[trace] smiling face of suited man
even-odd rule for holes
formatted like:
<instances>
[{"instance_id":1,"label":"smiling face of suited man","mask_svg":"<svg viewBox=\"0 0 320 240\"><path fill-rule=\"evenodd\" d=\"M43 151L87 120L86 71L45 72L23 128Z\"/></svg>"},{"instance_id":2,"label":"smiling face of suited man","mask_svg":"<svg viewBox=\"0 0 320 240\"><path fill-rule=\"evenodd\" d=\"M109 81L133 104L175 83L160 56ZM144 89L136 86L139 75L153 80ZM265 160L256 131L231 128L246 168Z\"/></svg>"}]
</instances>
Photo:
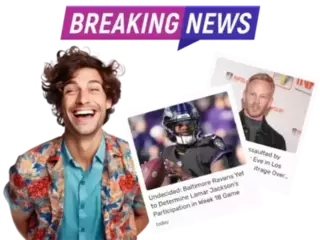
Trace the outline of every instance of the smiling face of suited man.
<instances>
[{"instance_id":1,"label":"smiling face of suited man","mask_svg":"<svg viewBox=\"0 0 320 240\"><path fill-rule=\"evenodd\" d=\"M271 85L271 84L264 80L256 79L248 83L248 84L245 91L244 90L243 99L244 110L246 114L247 115L252 118L259 118L263 117L271 106L273 99L273 89Z\"/></svg>"}]
</instances>

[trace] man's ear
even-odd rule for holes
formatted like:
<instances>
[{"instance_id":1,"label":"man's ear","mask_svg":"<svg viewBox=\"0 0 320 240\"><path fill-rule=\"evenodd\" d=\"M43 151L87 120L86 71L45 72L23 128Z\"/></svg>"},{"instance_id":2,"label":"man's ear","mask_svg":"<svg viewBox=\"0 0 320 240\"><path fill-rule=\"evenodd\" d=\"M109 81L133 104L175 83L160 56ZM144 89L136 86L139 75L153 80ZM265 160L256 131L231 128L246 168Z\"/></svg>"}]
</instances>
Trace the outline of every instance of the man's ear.
<instances>
[{"instance_id":1,"label":"man's ear","mask_svg":"<svg viewBox=\"0 0 320 240\"><path fill-rule=\"evenodd\" d=\"M106 102L106 110L110 109L112 106L112 100L111 99L107 99Z\"/></svg>"},{"instance_id":2,"label":"man's ear","mask_svg":"<svg viewBox=\"0 0 320 240\"><path fill-rule=\"evenodd\" d=\"M57 112L61 113L61 105L56 105L55 107Z\"/></svg>"},{"instance_id":3,"label":"man's ear","mask_svg":"<svg viewBox=\"0 0 320 240\"><path fill-rule=\"evenodd\" d=\"M270 109L272 105L273 101L273 98L271 98L268 104L268 109Z\"/></svg>"},{"instance_id":4,"label":"man's ear","mask_svg":"<svg viewBox=\"0 0 320 240\"><path fill-rule=\"evenodd\" d=\"M245 102L246 98L246 88L245 88L242 93L242 100L241 98L242 102Z\"/></svg>"}]
</instances>

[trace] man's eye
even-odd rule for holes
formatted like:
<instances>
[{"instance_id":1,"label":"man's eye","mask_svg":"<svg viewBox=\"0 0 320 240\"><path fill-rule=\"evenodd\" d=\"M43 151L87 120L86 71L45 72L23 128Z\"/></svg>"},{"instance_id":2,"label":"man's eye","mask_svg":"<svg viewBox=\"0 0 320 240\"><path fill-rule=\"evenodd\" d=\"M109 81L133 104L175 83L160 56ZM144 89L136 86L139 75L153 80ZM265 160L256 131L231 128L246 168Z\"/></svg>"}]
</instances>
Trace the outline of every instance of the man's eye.
<instances>
[{"instance_id":1,"label":"man's eye","mask_svg":"<svg viewBox=\"0 0 320 240\"><path fill-rule=\"evenodd\" d=\"M76 92L78 90L74 89L65 89L65 93L67 94L71 94Z\"/></svg>"}]
</instances>

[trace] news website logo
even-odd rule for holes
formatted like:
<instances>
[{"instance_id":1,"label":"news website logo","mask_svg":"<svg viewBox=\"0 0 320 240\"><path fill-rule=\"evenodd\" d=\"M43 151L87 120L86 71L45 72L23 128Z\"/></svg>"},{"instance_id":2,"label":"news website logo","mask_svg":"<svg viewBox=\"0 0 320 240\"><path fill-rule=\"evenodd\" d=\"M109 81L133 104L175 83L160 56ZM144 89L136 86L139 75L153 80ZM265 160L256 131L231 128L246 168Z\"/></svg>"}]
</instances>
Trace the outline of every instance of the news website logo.
<instances>
[{"instance_id":1,"label":"news website logo","mask_svg":"<svg viewBox=\"0 0 320 240\"><path fill-rule=\"evenodd\" d=\"M287 90L293 89L292 88L294 80L294 77L287 75L278 73L274 73L273 80L274 78L275 85Z\"/></svg>"},{"instance_id":2,"label":"news website logo","mask_svg":"<svg viewBox=\"0 0 320 240\"><path fill-rule=\"evenodd\" d=\"M233 77L234 74L231 72L226 72L225 75L225 77L227 81L231 81Z\"/></svg>"},{"instance_id":3,"label":"news website logo","mask_svg":"<svg viewBox=\"0 0 320 240\"><path fill-rule=\"evenodd\" d=\"M272 112L280 113L284 113L285 110L283 108L275 106L271 106L270 109Z\"/></svg>"},{"instance_id":4,"label":"news website logo","mask_svg":"<svg viewBox=\"0 0 320 240\"><path fill-rule=\"evenodd\" d=\"M257 26L260 6L161 6L157 7L149 6L67 6L65 14L61 37L61 40L148 40L179 40L178 51L200 40L254 40Z\"/></svg>"},{"instance_id":5,"label":"news website logo","mask_svg":"<svg viewBox=\"0 0 320 240\"><path fill-rule=\"evenodd\" d=\"M295 84L295 89L300 92L308 95L312 95L312 93L315 83L310 81L305 80L298 78L300 79L296 79Z\"/></svg>"},{"instance_id":6,"label":"news website logo","mask_svg":"<svg viewBox=\"0 0 320 240\"><path fill-rule=\"evenodd\" d=\"M239 82L244 84L246 83L246 79L231 72L226 72L225 75L226 80L229 81Z\"/></svg>"},{"instance_id":7,"label":"news website logo","mask_svg":"<svg viewBox=\"0 0 320 240\"><path fill-rule=\"evenodd\" d=\"M300 130L296 128L292 128L292 134L295 136L300 136L301 134L301 130Z\"/></svg>"}]
</instances>

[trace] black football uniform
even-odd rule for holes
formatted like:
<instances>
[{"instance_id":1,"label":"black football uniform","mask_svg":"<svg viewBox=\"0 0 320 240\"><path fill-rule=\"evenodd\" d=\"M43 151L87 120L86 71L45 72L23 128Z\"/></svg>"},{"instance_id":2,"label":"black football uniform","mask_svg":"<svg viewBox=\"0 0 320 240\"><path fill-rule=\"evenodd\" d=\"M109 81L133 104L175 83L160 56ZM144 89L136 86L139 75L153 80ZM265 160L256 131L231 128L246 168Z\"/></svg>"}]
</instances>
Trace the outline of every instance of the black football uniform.
<instances>
[{"instance_id":1,"label":"black football uniform","mask_svg":"<svg viewBox=\"0 0 320 240\"><path fill-rule=\"evenodd\" d=\"M209 174L211 173L211 167L213 163L222 158L228 158L232 150L228 149L222 138L215 135L211 135L209 136L205 136L198 140L194 144L183 149L183 145L172 145L165 148L161 154L161 158L163 161L167 159L178 164L184 171L194 177L197 177ZM177 182L179 180L171 177L171 183ZM224 161L228 163L228 160Z\"/></svg>"}]
</instances>

